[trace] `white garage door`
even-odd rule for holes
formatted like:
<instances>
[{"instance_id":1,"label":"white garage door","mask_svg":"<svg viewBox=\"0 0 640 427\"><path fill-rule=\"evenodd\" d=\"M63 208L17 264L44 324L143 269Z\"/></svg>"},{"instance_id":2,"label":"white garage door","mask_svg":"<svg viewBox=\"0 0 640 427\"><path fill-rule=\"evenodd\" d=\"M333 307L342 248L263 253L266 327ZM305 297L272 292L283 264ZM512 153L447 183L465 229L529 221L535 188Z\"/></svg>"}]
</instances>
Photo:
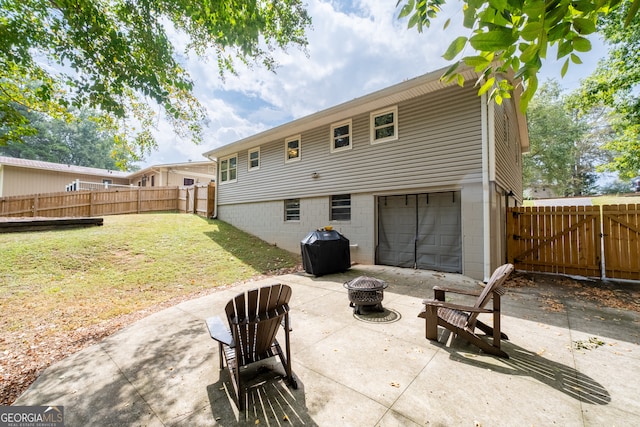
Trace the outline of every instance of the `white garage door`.
<instances>
[{"instance_id":1,"label":"white garage door","mask_svg":"<svg viewBox=\"0 0 640 427\"><path fill-rule=\"evenodd\" d=\"M383 196L378 198L378 245L376 255L377 264L416 268L458 273L462 273L461 213L460 192L418 194L395 196Z\"/></svg>"}]
</instances>

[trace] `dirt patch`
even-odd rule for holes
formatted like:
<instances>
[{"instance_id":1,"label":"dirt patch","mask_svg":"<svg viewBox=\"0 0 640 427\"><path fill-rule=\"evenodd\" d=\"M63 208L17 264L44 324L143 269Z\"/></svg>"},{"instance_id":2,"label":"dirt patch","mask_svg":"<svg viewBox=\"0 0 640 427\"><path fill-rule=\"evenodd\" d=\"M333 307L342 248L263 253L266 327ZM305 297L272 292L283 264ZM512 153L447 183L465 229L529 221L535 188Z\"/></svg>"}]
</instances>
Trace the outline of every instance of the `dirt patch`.
<instances>
[{"instance_id":1,"label":"dirt patch","mask_svg":"<svg viewBox=\"0 0 640 427\"><path fill-rule=\"evenodd\" d=\"M640 283L634 282L617 282L594 279L584 279L550 274L524 273L517 272L511 275L505 284L506 288L539 288L539 298L544 302L544 309L551 311L564 311L564 306L558 297L561 292L563 299L569 298L593 302L606 307L640 312Z\"/></svg>"}]
</instances>

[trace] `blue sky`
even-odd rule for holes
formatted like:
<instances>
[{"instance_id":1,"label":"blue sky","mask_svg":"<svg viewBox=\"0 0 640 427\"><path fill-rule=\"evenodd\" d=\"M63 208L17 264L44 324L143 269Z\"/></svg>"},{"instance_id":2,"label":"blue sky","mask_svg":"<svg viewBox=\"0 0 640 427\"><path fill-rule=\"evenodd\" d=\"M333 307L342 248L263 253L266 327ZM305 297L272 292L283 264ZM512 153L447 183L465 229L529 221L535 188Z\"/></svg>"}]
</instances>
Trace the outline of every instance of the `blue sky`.
<instances>
[{"instance_id":1,"label":"blue sky","mask_svg":"<svg viewBox=\"0 0 640 427\"><path fill-rule=\"evenodd\" d=\"M207 160L201 155L206 151L403 81L449 65L441 56L455 37L468 34L468 30L462 27L462 2L450 0L432 26L421 33L406 28L406 21L397 20L396 0L357 0L353 1L307 0L307 9L313 20L313 27L308 33L308 55L292 47L286 52L275 52L275 58L280 65L275 74L256 65L252 68L239 67L237 76L227 75L224 81L219 78L215 58L205 60L189 54L186 64L195 82L194 92L208 110L209 124L202 144L196 145L173 135L170 126L159 119L156 135L160 147L138 165L145 167L157 164ZM556 78L564 88L571 89L577 87L579 80L590 74L605 51L601 42L593 38L594 51L582 57L583 65L571 67L565 79L560 78L561 63L549 59L543 66L541 79ZM445 32L441 27L449 17L452 22ZM177 45L181 44L180 35L175 35Z\"/></svg>"}]
</instances>

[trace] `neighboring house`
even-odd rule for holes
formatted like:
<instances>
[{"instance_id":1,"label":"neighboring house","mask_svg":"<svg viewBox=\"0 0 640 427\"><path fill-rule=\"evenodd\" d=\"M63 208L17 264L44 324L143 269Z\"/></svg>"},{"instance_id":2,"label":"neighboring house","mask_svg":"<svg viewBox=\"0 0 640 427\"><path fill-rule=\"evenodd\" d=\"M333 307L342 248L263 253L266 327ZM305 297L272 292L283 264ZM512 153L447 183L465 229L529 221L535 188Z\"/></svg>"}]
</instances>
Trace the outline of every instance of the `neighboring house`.
<instances>
[{"instance_id":1,"label":"neighboring house","mask_svg":"<svg viewBox=\"0 0 640 427\"><path fill-rule=\"evenodd\" d=\"M206 184L215 181L216 173L216 164L212 161L204 161L200 162L191 162L168 164L155 165L130 174L128 177L132 185L145 187L164 186L189 186L197 184Z\"/></svg>"},{"instance_id":2,"label":"neighboring house","mask_svg":"<svg viewBox=\"0 0 640 427\"><path fill-rule=\"evenodd\" d=\"M441 83L440 78L444 70L439 70L356 99L210 151L203 155L218 162L217 217L280 247L299 253L301 240L312 230L329 224L350 239L352 261L463 273L477 279L486 279L506 258L505 208L522 202L521 153L529 149L525 116L518 109L519 93L497 105L478 95L472 84L479 78L471 69L463 72L468 84L463 87Z\"/></svg>"},{"instance_id":3,"label":"neighboring house","mask_svg":"<svg viewBox=\"0 0 640 427\"><path fill-rule=\"evenodd\" d=\"M523 193L524 199L543 199L560 197L556 191L555 186L551 185L535 184L530 187L524 189Z\"/></svg>"},{"instance_id":4,"label":"neighboring house","mask_svg":"<svg viewBox=\"0 0 640 427\"><path fill-rule=\"evenodd\" d=\"M102 188L102 184L131 186L187 186L202 183L208 183L216 179L215 162L211 161L178 163L154 166L135 172L126 172L21 159L0 156L0 197L16 196L57 192L64 192L68 184L79 181L88 185L91 189Z\"/></svg>"},{"instance_id":5,"label":"neighboring house","mask_svg":"<svg viewBox=\"0 0 640 427\"><path fill-rule=\"evenodd\" d=\"M77 180L89 182L114 184L119 185L130 185L127 177L130 173L119 171L77 166L40 161L14 158L0 156L0 197L4 197L57 192L63 192L70 183Z\"/></svg>"}]
</instances>

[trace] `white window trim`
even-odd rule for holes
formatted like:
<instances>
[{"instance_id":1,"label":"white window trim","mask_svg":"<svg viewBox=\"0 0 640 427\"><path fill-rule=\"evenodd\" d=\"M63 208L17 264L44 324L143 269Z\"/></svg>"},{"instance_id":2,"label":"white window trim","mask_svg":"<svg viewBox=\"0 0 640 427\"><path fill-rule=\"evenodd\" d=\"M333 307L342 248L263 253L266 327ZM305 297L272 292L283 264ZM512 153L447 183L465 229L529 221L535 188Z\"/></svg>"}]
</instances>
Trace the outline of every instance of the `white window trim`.
<instances>
[{"instance_id":1,"label":"white window trim","mask_svg":"<svg viewBox=\"0 0 640 427\"><path fill-rule=\"evenodd\" d=\"M285 199L284 202L284 218L283 218L285 223L298 222L300 222L302 206L301 207L301 202L299 198L295 198L291 199ZM289 200L293 200L291 201L297 200L298 202L298 219L287 219L287 201Z\"/></svg>"},{"instance_id":2,"label":"white window trim","mask_svg":"<svg viewBox=\"0 0 640 427\"><path fill-rule=\"evenodd\" d=\"M331 153L344 151L351 150L353 146L353 133L352 118L347 120L332 124L330 127L330 151ZM335 148L334 145L335 140L334 139L334 130L345 125L349 125L349 145L344 147Z\"/></svg>"},{"instance_id":3,"label":"white window trim","mask_svg":"<svg viewBox=\"0 0 640 427\"><path fill-rule=\"evenodd\" d=\"M252 171L260 169L261 161L260 151L260 147L256 147L247 151L247 161L248 159L247 165L248 171ZM252 160L251 158L251 154L257 152L258 154L258 166L252 167L251 164Z\"/></svg>"},{"instance_id":4,"label":"white window trim","mask_svg":"<svg viewBox=\"0 0 640 427\"><path fill-rule=\"evenodd\" d=\"M223 161L228 160L229 160L235 157L236 159L236 178L232 180L228 179L224 181L222 181L222 169L220 166L219 174L219 183L222 185L237 182L238 170L238 155L239 154L235 153L234 154L221 158L220 157L219 164L221 165ZM229 170L226 171L229 172Z\"/></svg>"},{"instance_id":5,"label":"white window trim","mask_svg":"<svg viewBox=\"0 0 640 427\"><path fill-rule=\"evenodd\" d=\"M373 145L395 140L399 139L398 138L398 108L397 106L398 105L384 109L375 111L370 114L370 144ZM375 139L375 117L383 115L389 113L393 113L394 117L393 125L394 127L394 135L389 137L379 139Z\"/></svg>"},{"instance_id":6,"label":"white window trim","mask_svg":"<svg viewBox=\"0 0 640 427\"><path fill-rule=\"evenodd\" d=\"M341 194L339 195L331 195L329 198L329 221L333 223L338 222L346 223L351 221L352 209L352 195L350 194ZM348 195L349 197L349 219L332 219L334 213L333 198L336 196L341 196L344 195ZM341 206L342 209L345 206Z\"/></svg>"},{"instance_id":7,"label":"white window trim","mask_svg":"<svg viewBox=\"0 0 640 427\"><path fill-rule=\"evenodd\" d=\"M300 161L301 157L301 135L296 135L285 139L284 146L284 157L285 163L291 163L295 162ZM289 160L288 153L288 143L292 141L296 141L297 140L298 142L298 156L294 158L290 159Z\"/></svg>"}]
</instances>

